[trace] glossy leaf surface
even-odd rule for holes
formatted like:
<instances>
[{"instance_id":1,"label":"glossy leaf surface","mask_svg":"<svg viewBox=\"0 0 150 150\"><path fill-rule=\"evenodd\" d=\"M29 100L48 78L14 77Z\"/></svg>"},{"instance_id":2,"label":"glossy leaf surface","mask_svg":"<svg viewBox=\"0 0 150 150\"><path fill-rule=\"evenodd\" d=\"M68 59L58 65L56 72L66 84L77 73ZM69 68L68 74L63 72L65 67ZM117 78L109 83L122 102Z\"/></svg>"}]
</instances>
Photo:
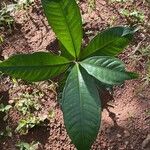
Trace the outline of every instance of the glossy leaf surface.
<instances>
[{"instance_id":1,"label":"glossy leaf surface","mask_svg":"<svg viewBox=\"0 0 150 150\"><path fill-rule=\"evenodd\" d=\"M78 6L75 1L76 0L42 0L42 3L44 11L50 25L59 39L66 49L72 56L77 57L78 57L80 50L82 39L82 24L80 12Z\"/></svg>"},{"instance_id":2,"label":"glossy leaf surface","mask_svg":"<svg viewBox=\"0 0 150 150\"><path fill-rule=\"evenodd\" d=\"M126 27L112 27L114 28L110 28L104 31L99 34L88 44L86 48L81 51L80 58L82 59L86 58L90 56L113 56L117 55L128 45L132 38L134 32L135 31L130 28Z\"/></svg>"},{"instance_id":3,"label":"glossy leaf surface","mask_svg":"<svg viewBox=\"0 0 150 150\"><path fill-rule=\"evenodd\" d=\"M50 53L42 52L36 52L38 53L28 54L23 54L10 57L9 59L4 61L0 63L0 71L13 77L23 79L29 81L39 81L49 79L54 77L58 75L64 71L69 65L69 61L66 58L54 55Z\"/></svg>"},{"instance_id":4,"label":"glossy leaf surface","mask_svg":"<svg viewBox=\"0 0 150 150\"><path fill-rule=\"evenodd\" d=\"M131 72L127 72L123 69L125 68L123 63L118 59L107 56L96 56L87 59L81 62L80 63L83 68L91 75L100 81L105 84L115 85L123 83L125 80L129 80L132 79L137 78L137 74Z\"/></svg>"},{"instance_id":5,"label":"glossy leaf surface","mask_svg":"<svg viewBox=\"0 0 150 150\"><path fill-rule=\"evenodd\" d=\"M63 93L62 102L62 108L64 116L65 125L68 133L73 142L78 150L89 150L97 135L99 130L100 122L100 102L98 90L97 90L94 82L92 78L88 75L86 71L82 69L79 69L79 65L75 65L68 77Z\"/></svg>"}]
</instances>

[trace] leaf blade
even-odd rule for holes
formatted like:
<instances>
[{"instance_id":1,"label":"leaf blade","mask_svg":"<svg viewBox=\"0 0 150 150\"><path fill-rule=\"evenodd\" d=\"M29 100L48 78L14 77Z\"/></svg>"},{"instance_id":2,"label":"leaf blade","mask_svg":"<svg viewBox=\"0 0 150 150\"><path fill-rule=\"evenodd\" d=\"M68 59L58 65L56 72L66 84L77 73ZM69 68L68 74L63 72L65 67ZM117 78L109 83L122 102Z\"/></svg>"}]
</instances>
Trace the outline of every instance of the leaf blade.
<instances>
[{"instance_id":1,"label":"leaf blade","mask_svg":"<svg viewBox=\"0 0 150 150\"><path fill-rule=\"evenodd\" d=\"M86 72L86 71L82 69L80 73L80 71L78 65L76 65L72 70L68 77L63 93L62 108L64 116L65 125L68 133L73 142L77 148L78 150L82 150L84 149L89 150L98 133L100 122L100 103L98 90L97 90L93 80Z\"/></svg>"},{"instance_id":2,"label":"leaf blade","mask_svg":"<svg viewBox=\"0 0 150 150\"><path fill-rule=\"evenodd\" d=\"M108 56L96 56L87 59L81 62L80 63L81 66L92 76L99 80L100 82L111 85L117 85L122 83L126 80L134 79L137 78L137 74L135 73L125 71L125 69L124 65L119 59L110 57Z\"/></svg>"},{"instance_id":3,"label":"leaf blade","mask_svg":"<svg viewBox=\"0 0 150 150\"><path fill-rule=\"evenodd\" d=\"M90 56L115 56L117 55L128 45L132 38L135 31L135 30L132 29L128 27L112 27L102 32L93 38L91 42L88 44L86 48L81 51L80 58L82 59L86 58Z\"/></svg>"},{"instance_id":4,"label":"leaf blade","mask_svg":"<svg viewBox=\"0 0 150 150\"><path fill-rule=\"evenodd\" d=\"M66 58L51 54L52 53L42 52L35 52L37 53L29 54L25 54L17 55L13 56L6 60L0 63L0 71L2 71L4 73L16 78L20 78L29 81L39 81L49 79L54 77L63 72L68 66L70 62Z\"/></svg>"},{"instance_id":5,"label":"leaf blade","mask_svg":"<svg viewBox=\"0 0 150 150\"><path fill-rule=\"evenodd\" d=\"M77 58L79 54L82 40L82 24L80 12L78 6L75 1L76 0L42 0L43 9L44 9L46 17L47 17L48 21L58 38L64 46L66 49L72 56Z\"/></svg>"}]
</instances>

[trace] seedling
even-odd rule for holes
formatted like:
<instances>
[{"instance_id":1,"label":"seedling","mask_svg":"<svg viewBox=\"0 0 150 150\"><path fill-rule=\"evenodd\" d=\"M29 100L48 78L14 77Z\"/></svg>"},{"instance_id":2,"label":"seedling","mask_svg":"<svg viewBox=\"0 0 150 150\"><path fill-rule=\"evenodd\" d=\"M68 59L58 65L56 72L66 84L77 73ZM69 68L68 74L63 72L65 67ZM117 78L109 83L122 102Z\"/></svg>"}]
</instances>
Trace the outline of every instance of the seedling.
<instances>
[{"instance_id":1,"label":"seedling","mask_svg":"<svg viewBox=\"0 0 150 150\"><path fill-rule=\"evenodd\" d=\"M4 105L2 102L0 105L0 111L1 113L5 113L4 117L3 118L4 121L6 121L8 117L8 114L9 110L13 107L10 105ZM10 127L8 126L7 125L4 131L0 131L0 137L7 137L5 136L11 137L12 135L12 131Z\"/></svg>"},{"instance_id":2,"label":"seedling","mask_svg":"<svg viewBox=\"0 0 150 150\"><path fill-rule=\"evenodd\" d=\"M0 105L0 112L4 112L7 113L12 106L10 105L4 105L2 102Z\"/></svg>"},{"instance_id":3,"label":"seedling","mask_svg":"<svg viewBox=\"0 0 150 150\"><path fill-rule=\"evenodd\" d=\"M150 109L146 110L145 111L146 115L150 116Z\"/></svg>"},{"instance_id":4,"label":"seedling","mask_svg":"<svg viewBox=\"0 0 150 150\"><path fill-rule=\"evenodd\" d=\"M27 93L23 94L22 93L17 101L16 100L15 106L19 112L21 112L22 115L26 115L26 114L30 113L35 110L39 110L41 107L41 106L38 100L40 96L39 94L33 93L32 95Z\"/></svg>"},{"instance_id":5,"label":"seedling","mask_svg":"<svg viewBox=\"0 0 150 150\"><path fill-rule=\"evenodd\" d=\"M97 136L99 130L101 119L101 110L102 112L101 103L102 99L99 93L99 89L110 87L117 85L123 84L125 80L136 79L138 74L126 71L124 63L115 57L126 47L131 40L134 32L136 31L131 28L125 27L116 27L110 28L95 36L89 44L85 47L81 47L83 34L81 17L78 5L76 4L75 0L42 0L42 3L45 14L60 43L60 55L53 54L52 52L36 52L32 54L27 54L15 55L0 63L0 71L13 77L33 82L50 79L65 74L64 78L67 77L60 102L63 113L66 129L73 143L78 150L89 150ZM69 74L68 77L65 75Z\"/></svg>"},{"instance_id":6,"label":"seedling","mask_svg":"<svg viewBox=\"0 0 150 150\"><path fill-rule=\"evenodd\" d=\"M10 11L11 13L14 9L15 5L8 5L4 4L4 6L0 11L0 27L4 26L8 26L9 28L10 30L14 21L13 17L10 15Z\"/></svg>"},{"instance_id":7,"label":"seedling","mask_svg":"<svg viewBox=\"0 0 150 150\"><path fill-rule=\"evenodd\" d=\"M19 141L17 145L16 143L16 147L20 148L18 149L21 150L37 150L39 148L39 144L41 143L33 141L32 143L20 142Z\"/></svg>"},{"instance_id":8,"label":"seedling","mask_svg":"<svg viewBox=\"0 0 150 150\"><path fill-rule=\"evenodd\" d=\"M0 137L3 137L1 138L6 137L12 137L12 129L8 126L6 126L6 129L4 131L0 132Z\"/></svg>"},{"instance_id":9,"label":"seedling","mask_svg":"<svg viewBox=\"0 0 150 150\"><path fill-rule=\"evenodd\" d=\"M26 9L35 1L33 0L16 0L17 4L17 7L20 9Z\"/></svg>"},{"instance_id":10,"label":"seedling","mask_svg":"<svg viewBox=\"0 0 150 150\"><path fill-rule=\"evenodd\" d=\"M19 134L24 135L28 133L29 129L30 129L38 125L45 120L40 120L40 118L31 114L29 115L25 118L21 119L20 120L17 127L15 131L21 133Z\"/></svg>"},{"instance_id":11,"label":"seedling","mask_svg":"<svg viewBox=\"0 0 150 150\"><path fill-rule=\"evenodd\" d=\"M4 40L2 36L0 34L0 44L2 44Z\"/></svg>"},{"instance_id":12,"label":"seedling","mask_svg":"<svg viewBox=\"0 0 150 150\"><path fill-rule=\"evenodd\" d=\"M17 98L15 100L15 107L17 111L21 114L22 118L19 120L18 125L16 129L16 132L19 132L20 134L24 134L24 135L28 133L28 131L36 126L41 124L42 123L47 119L53 118L54 114L52 110L51 110L45 114L41 113L42 105L40 104L39 99L43 99L42 98L44 94L39 92L38 90L34 90L30 95L28 92L23 94L21 93L19 93Z\"/></svg>"},{"instance_id":13,"label":"seedling","mask_svg":"<svg viewBox=\"0 0 150 150\"><path fill-rule=\"evenodd\" d=\"M139 44L135 50L135 51L132 52L130 56L135 64L140 63L140 65L144 67L145 69L146 67L146 76L145 74L143 79L142 79L144 82L143 86L142 84L140 88L142 90L145 86L149 85L150 81L150 47L149 45L143 48L139 48L142 42L140 43ZM144 59L145 63L144 63L140 60Z\"/></svg>"},{"instance_id":14,"label":"seedling","mask_svg":"<svg viewBox=\"0 0 150 150\"><path fill-rule=\"evenodd\" d=\"M136 9L132 11L130 11L126 9L122 9L121 8L120 13L130 20L130 22L134 22L132 23L137 22L144 22L145 16L143 13L143 12L136 10Z\"/></svg>"},{"instance_id":15,"label":"seedling","mask_svg":"<svg viewBox=\"0 0 150 150\"><path fill-rule=\"evenodd\" d=\"M147 72L145 76L146 77L142 79L145 81L144 86L148 86L150 83L150 60L149 60L146 65L147 65Z\"/></svg>"},{"instance_id":16,"label":"seedling","mask_svg":"<svg viewBox=\"0 0 150 150\"><path fill-rule=\"evenodd\" d=\"M10 105L4 105L2 102L0 105L0 112L5 113L5 116L3 118L4 121L6 121L8 117L8 114L9 110L13 107Z\"/></svg>"},{"instance_id":17,"label":"seedling","mask_svg":"<svg viewBox=\"0 0 150 150\"><path fill-rule=\"evenodd\" d=\"M96 6L96 4L95 0L88 0L88 3L89 11L94 10Z\"/></svg>"}]
</instances>

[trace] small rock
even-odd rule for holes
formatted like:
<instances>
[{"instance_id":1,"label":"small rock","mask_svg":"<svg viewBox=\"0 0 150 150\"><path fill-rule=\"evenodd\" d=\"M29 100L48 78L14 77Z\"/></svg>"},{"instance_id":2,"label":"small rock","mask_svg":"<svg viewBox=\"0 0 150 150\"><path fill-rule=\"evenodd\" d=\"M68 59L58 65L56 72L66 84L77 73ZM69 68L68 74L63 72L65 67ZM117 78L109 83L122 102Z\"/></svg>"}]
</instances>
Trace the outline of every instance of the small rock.
<instances>
[{"instance_id":1,"label":"small rock","mask_svg":"<svg viewBox=\"0 0 150 150\"><path fill-rule=\"evenodd\" d=\"M123 136L121 134L117 134L117 137L120 138Z\"/></svg>"},{"instance_id":2,"label":"small rock","mask_svg":"<svg viewBox=\"0 0 150 150\"><path fill-rule=\"evenodd\" d=\"M42 98L41 101L42 102L44 103L46 100Z\"/></svg>"},{"instance_id":3,"label":"small rock","mask_svg":"<svg viewBox=\"0 0 150 150\"><path fill-rule=\"evenodd\" d=\"M60 138L62 141L65 141L66 137L66 135L61 135Z\"/></svg>"},{"instance_id":4,"label":"small rock","mask_svg":"<svg viewBox=\"0 0 150 150\"><path fill-rule=\"evenodd\" d=\"M124 132L124 136L127 137L131 136L130 135L129 131L125 130Z\"/></svg>"},{"instance_id":5,"label":"small rock","mask_svg":"<svg viewBox=\"0 0 150 150\"><path fill-rule=\"evenodd\" d=\"M125 141L125 145L128 145L129 143L129 141Z\"/></svg>"},{"instance_id":6,"label":"small rock","mask_svg":"<svg viewBox=\"0 0 150 150\"><path fill-rule=\"evenodd\" d=\"M9 100L9 104L13 104L14 102L14 100Z\"/></svg>"},{"instance_id":7,"label":"small rock","mask_svg":"<svg viewBox=\"0 0 150 150\"><path fill-rule=\"evenodd\" d=\"M143 142L142 145L142 149L146 150L150 150L150 134L148 134L146 138Z\"/></svg>"}]
</instances>

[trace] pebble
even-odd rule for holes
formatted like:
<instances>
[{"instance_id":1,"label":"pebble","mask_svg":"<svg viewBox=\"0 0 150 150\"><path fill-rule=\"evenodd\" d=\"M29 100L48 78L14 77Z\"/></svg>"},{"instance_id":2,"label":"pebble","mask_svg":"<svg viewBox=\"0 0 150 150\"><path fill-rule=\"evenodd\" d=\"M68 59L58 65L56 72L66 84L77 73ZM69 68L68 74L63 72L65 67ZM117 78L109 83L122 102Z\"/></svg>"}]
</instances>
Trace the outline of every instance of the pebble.
<instances>
[{"instance_id":1,"label":"pebble","mask_svg":"<svg viewBox=\"0 0 150 150\"><path fill-rule=\"evenodd\" d=\"M130 135L129 131L125 130L124 132L124 136L127 137L131 136Z\"/></svg>"},{"instance_id":2,"label":"pebble","mask_svg":"<svg viewBox=\"0 0 150 150\"><path fill-rule=\"evenodd\" d=\"M142 145L142 149L146 150L150 150L150 134L148 134L146 138L143 142Z\"/></svg>"},{"instance_id":3,"label":"pebble","mask_svg":"<svg viewBox=\"0 0 150 150\"><path fill-rule=\"evenodd\" d=\"M117 134L117 137L120 138L123 136L121 134Z\"/></svg>"}]
</instances>

